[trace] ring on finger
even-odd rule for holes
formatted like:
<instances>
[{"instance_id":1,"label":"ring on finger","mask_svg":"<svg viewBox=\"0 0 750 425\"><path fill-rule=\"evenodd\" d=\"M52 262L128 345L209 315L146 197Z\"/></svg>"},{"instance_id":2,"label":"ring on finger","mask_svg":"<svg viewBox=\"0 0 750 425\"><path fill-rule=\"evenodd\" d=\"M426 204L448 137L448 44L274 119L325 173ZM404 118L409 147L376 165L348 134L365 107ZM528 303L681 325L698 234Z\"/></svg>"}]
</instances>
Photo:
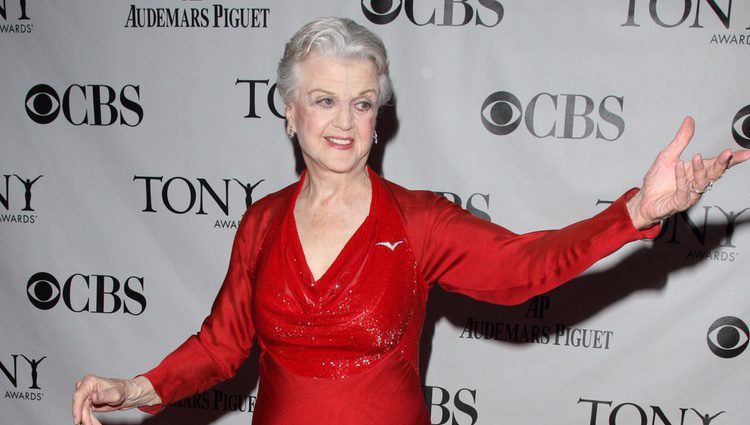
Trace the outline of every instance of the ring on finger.
<instances>
[{"instance_id":1,"label":"ring on finger","mask_svg":"<svg viewBox=\"0 0 750 425\"><path fill-rule=\"evenodd\" d=\"M689 191L700 195L705 193L711 190L713 185L713 182L709 181L709 182L703 189L699 190L694 189L691 184L689 188Z\"/></svg>"}]
</instances>

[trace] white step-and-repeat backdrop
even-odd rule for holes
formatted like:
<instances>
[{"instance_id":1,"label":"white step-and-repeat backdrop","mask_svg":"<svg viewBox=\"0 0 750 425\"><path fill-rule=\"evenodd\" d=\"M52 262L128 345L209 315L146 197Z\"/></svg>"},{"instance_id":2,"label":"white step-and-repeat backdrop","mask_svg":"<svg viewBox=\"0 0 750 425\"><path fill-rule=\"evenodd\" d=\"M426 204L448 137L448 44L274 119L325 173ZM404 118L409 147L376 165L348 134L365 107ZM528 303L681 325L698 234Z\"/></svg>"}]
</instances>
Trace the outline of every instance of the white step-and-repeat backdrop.
<instances>
[{"instance_id":1,"label":"white step-and-repeat backdrop","mask_svg":"<svg viewBox=\"0 0 750 425\"><path fill-rule=\"evenodd\" d=\"M475 214L519 232L558 227L596 213L639 181L654 156L672 137L684 116L694 116L698 132L686 155L750 146L750 2L739 0L643 0L569 1L476 0L310 1L216 0L103 1L1 0L0 17L0 422L10 424L69 424L70 396L75 381L86 373L128 377L149 369L200 325L223 278L234 230L248 204L296 180L301 166L284 131L283 106L275 91L275 70L285 42L303 24L316 17L332 15L352 18L380 34L389 49L396 96L379 117L380 143L371 161L374 168L400 185L437 191ZM422 345L423 385L433 424L683 425L743 425L748 424L750 288L750 215L749 168L731 171L692 211L667 220L657 241L633 243L564 287L514 308L488 305L436 289L432 292ZM249 424L257 390L257 352L234 379L154 416L132 411L102 417L108 424Z\"/></svg>"}]
</instances>

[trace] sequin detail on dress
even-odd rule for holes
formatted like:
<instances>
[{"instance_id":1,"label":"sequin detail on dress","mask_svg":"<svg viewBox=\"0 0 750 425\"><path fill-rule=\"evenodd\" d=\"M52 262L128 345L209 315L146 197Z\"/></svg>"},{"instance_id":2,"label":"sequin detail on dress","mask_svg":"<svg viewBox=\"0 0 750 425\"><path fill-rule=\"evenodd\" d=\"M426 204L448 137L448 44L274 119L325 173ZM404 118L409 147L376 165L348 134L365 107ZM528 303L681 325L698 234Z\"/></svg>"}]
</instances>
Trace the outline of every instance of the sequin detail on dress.
<instances>
[{"instance_id":1,"label":"sequin detail on dress","mask_svg":"<svg viewBox=\"0 0 750 425\"><path fill-rule=\"evenodd\" d=\"M263 251L267 254L261 261L254 280L256 284L253 310L256 320L259 341L271 356L293 373L318 379L347 378L370 368L387 355L399 351L416 366L416 349L419 332L408 328L420 327L424 301L418 292L414 255L407 242L404 228L395 211L380 192L380 185L374 183L369 215L346 244L329 268L318 280L314 279L307 266L293 217L294 201L281 221L278 234L266 240ZM378 241L395 241L385 248Z\"/></svg>"}]
</instances>

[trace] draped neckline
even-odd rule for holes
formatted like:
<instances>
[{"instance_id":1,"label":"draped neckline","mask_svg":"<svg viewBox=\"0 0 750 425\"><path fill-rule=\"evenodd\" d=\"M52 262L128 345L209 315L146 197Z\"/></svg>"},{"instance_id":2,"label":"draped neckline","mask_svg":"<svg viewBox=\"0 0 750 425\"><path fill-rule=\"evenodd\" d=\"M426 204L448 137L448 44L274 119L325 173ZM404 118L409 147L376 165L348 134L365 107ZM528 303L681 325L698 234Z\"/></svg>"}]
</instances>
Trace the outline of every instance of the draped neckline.
<instances>
[{"instance_id":1,"label":"draped neckline","mask_svg":"<svg viewBox=\"0 0 750 425\"><path fill-rule=\"evenodd\" d=\"M346 268L357 263L361 256L361 248L368 245L361 243L374 236L376 220L376 206L380 199L380 189L373 170L368 166L367 171L371 186L371 199L368 214L363 221L343 246L333 261L321 275L316 280L309 266L307 258L302 245L294 213L296 202L306 177L307 171L303 171L292 198L291 204L286 216L286 231L290 245L291 254L298 269L296 274L302 279L306 286L324 288L332 284L342 272Z\"/></svg>"}]
</instances>

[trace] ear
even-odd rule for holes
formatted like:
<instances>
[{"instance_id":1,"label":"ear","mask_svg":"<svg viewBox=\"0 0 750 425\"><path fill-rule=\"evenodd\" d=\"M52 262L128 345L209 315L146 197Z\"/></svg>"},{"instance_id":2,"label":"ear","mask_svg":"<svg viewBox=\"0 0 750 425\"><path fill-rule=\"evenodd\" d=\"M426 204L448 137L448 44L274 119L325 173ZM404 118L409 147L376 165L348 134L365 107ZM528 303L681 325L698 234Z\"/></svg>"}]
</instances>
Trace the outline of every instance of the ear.
<instances>
[{"instance_id":1,"label":"ear","mask_svg":"<svg viewBox=\"0 0 750 425\"><path fill-rule=\"evenodd\" d=\"M285 117L288 124L294 125L295 113L294 108L294 104L293 106L292 102L289 102L285 103Z\"/></svg>"}]
</instances>

